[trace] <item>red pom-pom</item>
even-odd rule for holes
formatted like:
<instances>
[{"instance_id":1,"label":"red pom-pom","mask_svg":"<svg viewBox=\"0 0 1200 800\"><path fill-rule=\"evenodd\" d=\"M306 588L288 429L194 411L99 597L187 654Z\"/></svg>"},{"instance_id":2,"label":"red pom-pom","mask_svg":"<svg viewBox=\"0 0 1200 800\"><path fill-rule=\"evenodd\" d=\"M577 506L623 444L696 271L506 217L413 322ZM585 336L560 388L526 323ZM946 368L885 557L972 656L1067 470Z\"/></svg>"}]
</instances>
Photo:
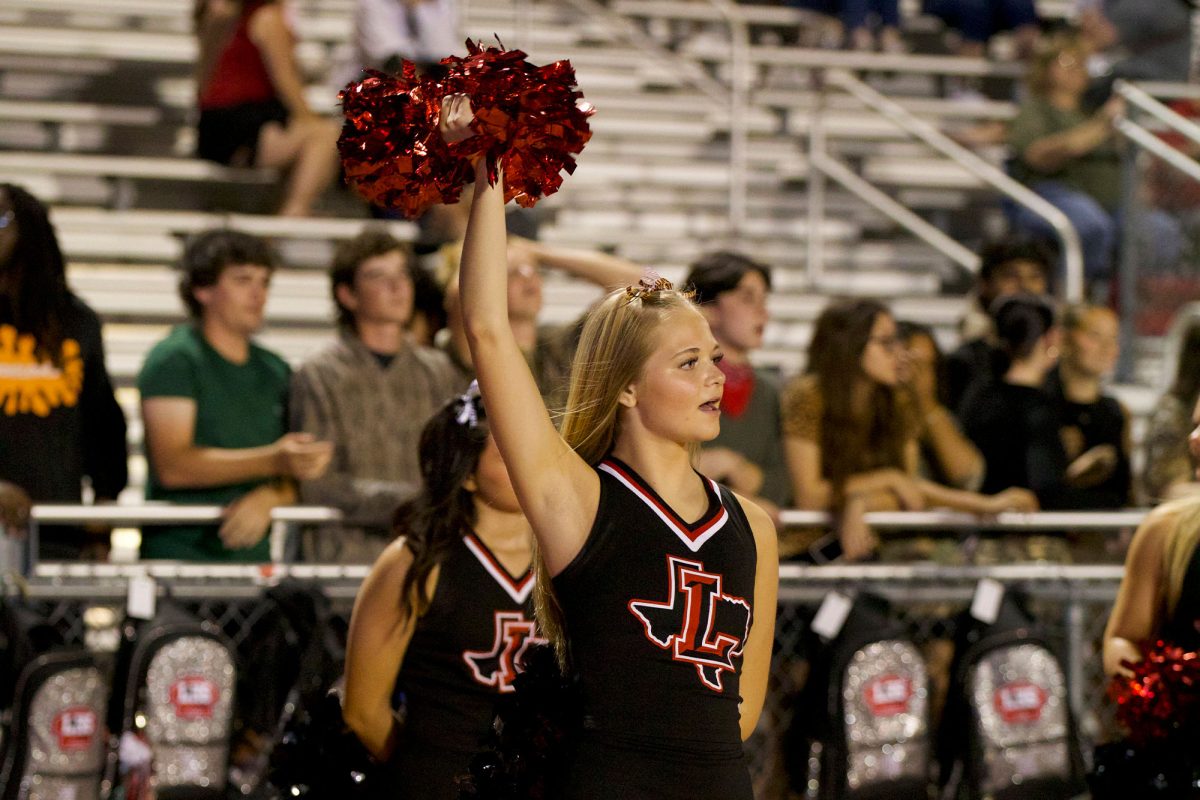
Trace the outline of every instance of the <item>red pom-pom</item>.
<instances>
[{"instance_id":1,"label":"red pom-pom","mask_svg":"<svg viewBox=\"0 0 1200 800\"><path fill-rule=\"evenodd\" d=\"M567 60L540 67L529 64L524 52L482 47L467 41L468 56L443 58L444 76L436 79L417 77L415 65L407 61L398 77L372 72L340 93L345 121L338 145L347 177L368 201L415 218L433 204L457 202L463 186L472 179L474 160L486 157L489 179L494 184L498 166L504 170L505 198L528 208L561 186L560 171L574 172L576 156L592 135L586 118L594 111L575 88L575 73ZM447 146L437 129L438 115L443 97L460 92L470 96L478 136Z\"/></svg>"},{"instance_id":2,"label":"red pom-pom","mask_svg":"<svg viewBox=\"0 0 1200 800\"><path fill-rule=\"evenodd\" d=\"M1200 709L1200 653L1188 651L1159 641L1144 648L1145 656L1141 662L1132 665L1133 677L1114 677L1109 687L1110 697L1117 703L1117 719L1128 728L1131 740L1136 744L1143 745L1162 740L1196 723Z\"/></svg>"}]
</instances>

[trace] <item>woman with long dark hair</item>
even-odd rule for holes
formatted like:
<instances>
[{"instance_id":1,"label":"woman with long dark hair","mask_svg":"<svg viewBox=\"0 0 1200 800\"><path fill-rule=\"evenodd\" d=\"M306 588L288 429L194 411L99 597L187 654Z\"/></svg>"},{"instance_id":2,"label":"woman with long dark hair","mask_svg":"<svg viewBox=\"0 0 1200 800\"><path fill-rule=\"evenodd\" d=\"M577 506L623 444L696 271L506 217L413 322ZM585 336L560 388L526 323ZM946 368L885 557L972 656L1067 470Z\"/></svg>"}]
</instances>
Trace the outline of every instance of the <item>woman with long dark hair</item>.
<instances>
[{"instance_id":1,"label":"woman with long dark hair","mask_svg":"<svg viewBox=\"0 0 1200 800\"><path fill-rule=\"evenodd\" d=\"M919 424L920 473L952 487L976 491L982 483L985 465L979 452L962 432L958 420L946 405L945 360L932 330L927 325L901 320L896 329L906 351L902 367L902 382L916 411Z\"/></svg>"},{"instance_id":2,"label":"woman with long dark hair","mask_svg":"<svg viewBox=\"0 0 1200 800\"><path fill-rule=\"evenodd\" d=\"M126 425L105 366L100 319L67 285L64 259L46 208L22 187L0 183L0 443L0 527L23 531L30 503L81 503L83 477L88 477L97 500L114 500L127 484ZM42 558L75 558L86 552L107 552L105 540L74 528L42 527L38 544Z\"/></svg>"},{"instance_id":3,"label":"woman with long dark hair","mask_svg":"<svg viewBox=\"0 0 1200 800\"><path fill-rule=\"evenodd\" d=\"M425 800L450 800L457 797L456 778L464 774L490 728L495 700L512 689L520 656L536 640L532 609L532 537L498 450L477 392L472 390L444 407L426 424L419 444L423 492L396 512L397 539L380 556L358 594L352 617L346 659L345 720L373 756L386 764L384 792ZM397 710L402 709L404 724L397 722Z\"/></svg>"},{"instance_id":4,"label":"woman with long dark hair","mask_svg":"<svg viewBox=\"0 0 1200 800\"><path fill-rule=\"evenodd\" d=\"M886 306L870 299L835 301L819 316L810 345L807 370L788 387L783 404L785 445L799 507L812 510L832 510L840 514L839 536L845 557L855 559L870 555L878 543L862 522L862 513L872 510L918 510L939 505L983 515L1010 510L1034 510L1036 503L1027 491L1004 488L991 497L950 488L919 477L917 472L920 425L913 402L900 390L902 345L894 318Z\"/></svg>"}]
</instances>

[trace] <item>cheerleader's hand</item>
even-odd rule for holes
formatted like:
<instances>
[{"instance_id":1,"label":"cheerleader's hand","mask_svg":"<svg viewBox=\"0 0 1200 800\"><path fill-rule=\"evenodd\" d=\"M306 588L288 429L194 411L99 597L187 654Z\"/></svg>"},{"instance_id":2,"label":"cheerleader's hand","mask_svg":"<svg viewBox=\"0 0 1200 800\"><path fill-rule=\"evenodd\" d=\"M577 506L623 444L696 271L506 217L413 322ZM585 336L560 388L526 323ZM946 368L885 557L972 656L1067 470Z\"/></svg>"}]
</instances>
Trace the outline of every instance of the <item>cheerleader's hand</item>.
<instances>
[{"instance_id":1,"label":"cheerleader's hand","mask_svg":"<svg viewBox=\"0 0 1200 800\"><path fill-rule=\"evenodd\" d=\"M1143 660L1143 654L1137 645L1127 639L1119 637L1111 637L1104 642L1103 649L1103 667L1106 674L1128 678L1133 676L1133 672L1129 665L1136 664Z\"/></svg>"},{"instance_id":2,"label":"cheerleader's hand","mask_svg":"<svg viewBox=\"0 0 1200 800\"><path fill-rule=\"evenodd\" d=\"M474 119L474 113L472 109L469 96L460 93L448 95L443 99L439 113L438 127L443 138L447 144L454 144L470 138L476 134L471 124Z\"/></svg>"}]
</instances>

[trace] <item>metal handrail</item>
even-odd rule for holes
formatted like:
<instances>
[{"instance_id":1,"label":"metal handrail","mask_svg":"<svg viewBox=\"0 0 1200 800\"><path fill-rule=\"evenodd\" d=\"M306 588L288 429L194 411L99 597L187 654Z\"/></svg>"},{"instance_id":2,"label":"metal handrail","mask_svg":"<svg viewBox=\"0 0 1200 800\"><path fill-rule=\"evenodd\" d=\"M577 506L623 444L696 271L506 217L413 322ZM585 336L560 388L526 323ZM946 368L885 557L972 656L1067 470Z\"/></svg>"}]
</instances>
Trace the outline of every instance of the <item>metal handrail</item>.
<instances>
[{"instance_id":1,"label":"metal handrail","mask_svg":"<svg viewBox=\"0 0 1200 800\"><path fill-rule=\"evenodd\" d=\"M909 582L932 580L969 583L985 578L1007 581L1120 581L1125 567L1116 564L1090 565L1032 563L960 566L925 563L905 564L840 564L814 565L787 563L780 565L780 580L831 583L866 581ZM52 562L38 565L34 578L52 580L123 580L144 575L167 581L193 581L200 580L266 582L288 578L343 581L364 579L371 569L370 565L314 564L277 564L266 570L256 564L208 564L161 562L148 562L137 564L119 564Z\"/></svg>"},{"instance_id":2,"label":"metal handrail","mask_svg":"<svg viewBox=\"0 0 1200 800\"><path fill-rule=\"evenodd\" d=\"M1122 97L1130 104L1161 121L1173 130L1200 144L1200 126L1166 106L1138 85L1124 80L1117 80L1113 86L1114 93ZM1165 89L1166 85L1156 85L1159 90Z\"/></svg>"},{"instance_id":3,"label":"metal handrail","mask_svg":"<svg viewBox=\"0 0 1200 800\"><path fill-rule=\"evenodd\" d=\"M1123 80L1119 80L1114 83L1113 91L1135 109L1152 117L1165 125L1171 130L1184 136L1196 145L1200 145L1200 126L1166 106L1139 85ZM1144 126L1125 116L1117 120L1114 125L1119 132L1142 148L1195 180L1200 180L1200 163L1176 148L1169 145ZM1159 90L1164 90L1171 85L1158 85Z\"/></svg>"},{"instance_id":4,"label":"metal handrail","mask_svg":"<svg viewBox=\"0 0 1200 800\"><path fill-rule=\"evenodd\" d=\"M127 505L117 504L92 505L39 504L32 506L30 517L36 524L79 524L102 523L117 525L206 523L217 523L223 519L224 507L217 505L186 505L164 504ZM318 506L280 506L271 511L272 522L295 523L311 523L334 522L342 520L342 513L337 509Z\"/></svg>"},{"instance_id":5,"label":"metal handrail","mask_svg":"<svg viewBox=\"0 0 1200 800\"><path fill-rule=\"evenodd\" d=\"M933 126L870 87L843 69L831 69L826 72L826 80L849 93L869 108L875 110L903 130L961 166L973 175L1039 216L1051 225L1062 241L1066 277L1064 291L1067 301L1080 301L1083 296L1083 266L1082 249L1077 231L1063 212L1036 193L950 138Z\"/></svg>"},{"instance_id":6,"label":"metal handrail","mask_svg":"<svg viewBox=\"0 0 1200 800\"><path fill-rule=\"evenodd\" d=\"M1121 118L1114 122L1115 129L1124 136L1155 156L1184 173L1195 180L1200 180L1200 163L1168 144L1144 127L1127 118Z\"/></svg>"},{"instance_id":7,"label":"metal handrail","mask_svg":"<svg viewBox=\"0 0 1200 800\"><path fill-rule=\"evenodd\" d=\"M721 12L730 30L731 66L729 109L730 143L729 211L730 233L736 236L743 228L746 220L747 188L749 95L751 90L750 40L749 25L744 12L730 0L709 0L710 4Z\"/></svg>"},{"instance_id":8,"label":"metal handrail","mask_svg":"<svg viewBox=\"0 0 1200 800\"><path fill-rule=\"evenodd\" d=\"M992 516L981 516L949 511L905 512L870 512L865 515L865 522L873 528L891 530L950 530L963 529L986 530L1017 530L1021 531L1073 529L1078 530L1117 530L1139 525L1149 513L1149 509L1128 509L1119 511L1049 512L1022 513L1007 512ZM831 525L834 519L826 512L789 510L780 512L780 522L785 525L798 527Z\"/></svg>"},{"instance_id":9,"label":"metal handrail","mask_svg":"<svg viewBox=\"0 0 1200 800\"><path fill-rule=\"evenodd\" d=\"M1057 530L1064 529L1115 530L1133 527L1141 523L1150 509L1124 509L1113 511L1047 512L1025 513L1007 512L992 516L982 516L950 511L904 512L870 512L865 515L866 522L873 527L892 530ZM222 519L222 506L158 505L56 505L33 505L31 518L39 524L81 524L96 523L137 525L218 522ZM272 521L297 524L337 522L343 518L338 509L315 506L281 506L272 511ZM785 510L780 513L780 523L793 527L816 527L832 525L834 518L825 511Z\"/></svg>"},{"instance_id":10,"label":"metal handrail","mask_svg":"<svg viewBox=\"0 0 1200 800\"><path fill-rule=\"evenodd\" d=\"M710 77L693 61L681 57L661 46L629 20L596 0L565 0L593 19L601 21L611 29L614 34L636 45L646 55L657 62L664 68L681 76L692 86L703 93L713 102L725 102L729 91L719 82Z\"/></svg>"}]
</instances>

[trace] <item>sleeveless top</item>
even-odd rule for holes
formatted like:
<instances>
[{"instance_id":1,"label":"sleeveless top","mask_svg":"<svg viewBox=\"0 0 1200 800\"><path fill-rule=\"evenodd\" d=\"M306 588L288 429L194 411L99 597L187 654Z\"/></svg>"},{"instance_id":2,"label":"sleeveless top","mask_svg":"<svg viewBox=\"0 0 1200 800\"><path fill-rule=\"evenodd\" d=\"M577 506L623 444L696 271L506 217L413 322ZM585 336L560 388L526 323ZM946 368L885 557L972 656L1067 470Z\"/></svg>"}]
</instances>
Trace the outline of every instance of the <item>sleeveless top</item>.
<instances>
[{"instance_id":1,"label":"sleeveless top","mask_svg":"<svg viewBox=\"0 0 1200 800\"><path fill-rule=\"evenodd\" d=\"M1164 626L1161 638L1190 652L1200 650L1200 545L1193 552L1184 579L1179 599L1173 614Z\"/></svg>"},{"instance_id":2,"label":"sleeveless top","mask_svg":"<svg viewBox=\"0 0 1200 800\"><path fill-rule=\"evenodd\" d=\"M202 110L228 108L244 104L268 102L275 99L277 95L259 49L250 39L248 27L250 17L267 3L261 0L249 0L244 5L234 33L219 56L215 66L205 85L200 89L199 106Z\"/></svg>"},{"instance_id":3,"label":"sleeveless top","mask_svg":"<svg viewBox=\"0 0 1200 800\"><path fill-rule=\"evenodd\" d=\"M553 581L566 622L572 665L580 679L584 716L584 738L661 762L732 761L743 773L739 707L739 682L743 652L751 626L757 554L752 530L736 498L716 483L702 476L709 506L698 521L686 524L632 468L610 455L598 466L600 497L596 518L583 549ZM618 776L623 767L618 760L611 763L612 774Z\"/></svg>"},{"instance_id":4,"label":"sleeveless top","mask_svg":"<svg viewBox=\"0 0 1200 800\"><path fill-rule=\"evenodd\" d=\"M393 772L399 796L436 800L457 798L455 778L466 773L471 757L479 751L493 721L495 703L500 694L512 692L516 666L527 648L542 640L535 635L531 598L534 580L531 568L518 577L510 575L482 541L470 532L457 541L443 560L431 605L419 620L396 679L395 700L404 705L405 721L399 736Z\"/></svg>"}]
</instances>

